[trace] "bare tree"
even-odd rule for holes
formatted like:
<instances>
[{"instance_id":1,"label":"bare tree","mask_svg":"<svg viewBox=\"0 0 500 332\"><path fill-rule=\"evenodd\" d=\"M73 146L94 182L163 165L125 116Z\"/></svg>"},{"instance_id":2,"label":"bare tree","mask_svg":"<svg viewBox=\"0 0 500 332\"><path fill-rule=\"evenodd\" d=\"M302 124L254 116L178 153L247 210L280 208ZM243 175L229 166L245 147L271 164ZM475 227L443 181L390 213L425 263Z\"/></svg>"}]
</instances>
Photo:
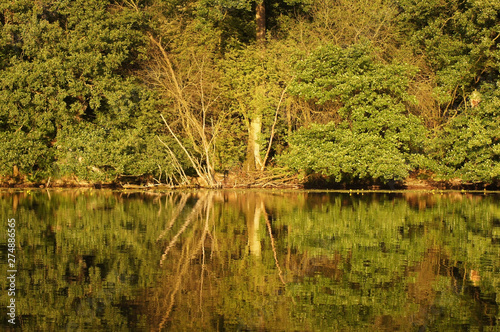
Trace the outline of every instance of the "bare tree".
<instances>
[{"instance_id":1,"label":"bare tree","mask_svg":"<svg viewBox=\"0 0 500 332\"><path fill-rule=\"evenodd\" d=\"M160 39L150 36L150 40L156 49L154 60L148 70L147 75L148 82L153 83L163 95L169 107L161 116L168 131L186 155L191 165L205 185L209 187L214 187L218 186L213 165L215 144L224 114L215 107L218 98L216 73L210 57L210 53L192 49L186 54L169 54Z\"/></svg>"}]
</instances>

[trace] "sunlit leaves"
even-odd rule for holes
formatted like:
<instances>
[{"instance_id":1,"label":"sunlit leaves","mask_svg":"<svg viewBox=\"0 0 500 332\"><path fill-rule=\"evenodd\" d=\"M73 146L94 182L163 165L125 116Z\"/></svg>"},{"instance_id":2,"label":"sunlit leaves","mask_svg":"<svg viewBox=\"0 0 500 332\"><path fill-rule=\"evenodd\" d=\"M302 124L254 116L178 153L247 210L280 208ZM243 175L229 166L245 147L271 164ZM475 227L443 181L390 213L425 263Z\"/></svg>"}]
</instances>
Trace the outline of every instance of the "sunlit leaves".
<instances>
[{"instance_id":1,"label":"sunlit leaves","mask_svg":"<svg viewBox=\"0 0 500 332\"><path fill-rule=\"evenodd\" d=\"M142 57L146 43L141 27L145 23L143 14L123 8L118 11L119 15L113 14L109 7L113 4L106 0L54 1L31 2L15 1L4 5L5 13L9 13L2 28L2 43L3 67L0 73L0 127L6 139L0 148L1 162L0 171L4 174L10 174L13 165L17 165L23 174L43 172L46 178L52 170L47 166L53 162L55 141L61 129L71 132L71 128L81 122L120 129L130 128L138 125L134 120L147 110L138 106L152 106L146 101L152 95L139 92L140 86L137 79L129 76ZM30 142L12 139L23 133L30 137L36 137L39 147L30 151L32 162L24 162L20 155L11 155L7 150L30 150ZM44 154L47 158L45 163L37 159L37 154ZM138 126L146 128L146 122Z\"/></svg>"},{"instance_id":2,"label":"sunlit leaves","mask_svg":"<svg viewBox=\"0 0 500 332\"><path fill-rule=\"evenodd\" d=\"M334 177L337 182L354 179L372 179L384 181L404 179L411 168L407 160L409 153L419 152L417 145L423 140L424 131L419 119L407 112L404 103L413 100L406 91L414 68L409 66L394 64L384 64L376 60L368 45L357 45L344 49L336 46L328 45L317 50L309 57L297 64L297 77L290 89L291 93L318 103L333 102L339 105L338 113L341 119L339 124L320 125L298 131L290 140L290 150L281 161L293 169L310 171Z\"/></svg>"},{"instance_id":3,"label":"sunlit leaves","mask_svg":"<svg viewBox=\"0 0 500 332\"><path fill-rule=\"evenodd\" d=\"M496 183L500 180L500 152L499 143L500 135L498 115L498 106L500 102L497 95L490 96L482 102L476 108L470 109L454 118L446 125L433 142L431 152L434 157L438 159L440 163L449 169L441 173L445 176L460 178L466 181L476 183L481 182L489 184Z\"/></svg>"},{"instance_id":4,"label":"sunlit leaves","mask_svg":"<svg viewBox=\"0 0 500 332\"><path fill-rule=\"evenodd\" d=\"M500 35L499 18L500 7L496 1L471 0L467 1L449 0L446 1L398 1L402 13L398 18L401 22L401 27L409 37L409 41L416 53L424 52L427 63L432 67L436 74L438 94L446 94L449 98L441 100L443 104L463 101L463 95L453 93L457 88L462 89L469 93L473 87L489 81L498 80L498 58L495 54L497 53L498 37Z\"/></svg>"}]
</instances>

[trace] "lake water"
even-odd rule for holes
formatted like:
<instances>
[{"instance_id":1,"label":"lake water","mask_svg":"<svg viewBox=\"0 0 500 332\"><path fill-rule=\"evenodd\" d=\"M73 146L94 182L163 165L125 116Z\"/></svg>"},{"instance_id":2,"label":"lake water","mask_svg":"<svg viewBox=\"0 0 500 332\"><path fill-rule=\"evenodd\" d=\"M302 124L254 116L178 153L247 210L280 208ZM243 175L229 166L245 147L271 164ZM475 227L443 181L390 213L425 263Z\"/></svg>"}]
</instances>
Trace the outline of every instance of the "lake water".
<instances>
[{"instance_id":1,"label":"lake water","mask_svg":"<svg viewBox=\"0 0 500 332\"><path fill-rule=\"evenodd\" d=\"M427 192L372 193L359 191L339 193L268 191L199 191L148 193L88 190L0 191L1 241L0 272L9 277L8 270L15 270L15 295L8 293L10 279L2 278L0 331L12 329L7 305L15 299L15 327L28 331L387 331L500 331L500 195L491 193ZM15 220L15 251L8 252L8 219ZM8 266L8 258L15 257L15 265Z\"/></svg>"}]
</instances>

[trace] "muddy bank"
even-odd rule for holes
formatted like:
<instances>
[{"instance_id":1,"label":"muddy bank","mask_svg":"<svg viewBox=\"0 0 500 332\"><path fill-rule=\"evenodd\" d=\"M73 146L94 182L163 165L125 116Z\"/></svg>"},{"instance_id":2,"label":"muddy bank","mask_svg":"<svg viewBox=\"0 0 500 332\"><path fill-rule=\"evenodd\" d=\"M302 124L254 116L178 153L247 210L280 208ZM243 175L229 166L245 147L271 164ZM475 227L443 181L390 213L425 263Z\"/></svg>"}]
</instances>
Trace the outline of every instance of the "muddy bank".
<instances>
[{"instance_id":1,"label":"muddy bank","mask_svg":"<svg viewBox=\"0 0 500 332\"><path fill-rule=\"evenodd\" d=\"M242 172L230 174L216 174L217 185L216 189L252 188L257 189L281 188L286 189L335 189L339 190L348 189L379 190L466 190L499 190L498 184L475 183L468 183L458 179L437 181L432 179L423 179L413 176L402 181L383 184L366 182L362 183L334 183L323 177L315 176L301 177L297 174L283 173L269 171L252 173ZM89 188L102 189L100 188L141 190L156 189L185 189L208 188L201 178L189 177L187 182L181 184L159 183L149 178L123 178L107 182L93 182L79 179L75 176L55 179L51 178L34 181L29 181L24 177L0 177L0 188Z\"/></svg>"}]
</instances>

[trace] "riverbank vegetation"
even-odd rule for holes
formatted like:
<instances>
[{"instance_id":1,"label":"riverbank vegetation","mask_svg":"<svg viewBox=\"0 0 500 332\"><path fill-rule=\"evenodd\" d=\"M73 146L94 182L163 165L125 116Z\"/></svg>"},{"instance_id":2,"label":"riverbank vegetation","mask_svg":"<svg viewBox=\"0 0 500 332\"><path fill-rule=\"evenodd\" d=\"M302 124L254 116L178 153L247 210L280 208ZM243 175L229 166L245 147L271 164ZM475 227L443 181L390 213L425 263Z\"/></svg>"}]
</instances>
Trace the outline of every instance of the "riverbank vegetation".
<instances>
[{"instance_id":1,"label":"riverbank vegetation","mask_svg":"<svg viewBox=\"0 0 500 332\"><path fill-rule=\"evenodd\" d=\"M494 1L464 0L427 1L343 0L122 0L33 1L17 0L0 4L0 170L4 186L21 183L54 184L106 184L195 185L210 187L264 183L340 186L400 185L412 180L497 187L500 181L500 74L500 4Z\"/></svg>"}]
</instances>

